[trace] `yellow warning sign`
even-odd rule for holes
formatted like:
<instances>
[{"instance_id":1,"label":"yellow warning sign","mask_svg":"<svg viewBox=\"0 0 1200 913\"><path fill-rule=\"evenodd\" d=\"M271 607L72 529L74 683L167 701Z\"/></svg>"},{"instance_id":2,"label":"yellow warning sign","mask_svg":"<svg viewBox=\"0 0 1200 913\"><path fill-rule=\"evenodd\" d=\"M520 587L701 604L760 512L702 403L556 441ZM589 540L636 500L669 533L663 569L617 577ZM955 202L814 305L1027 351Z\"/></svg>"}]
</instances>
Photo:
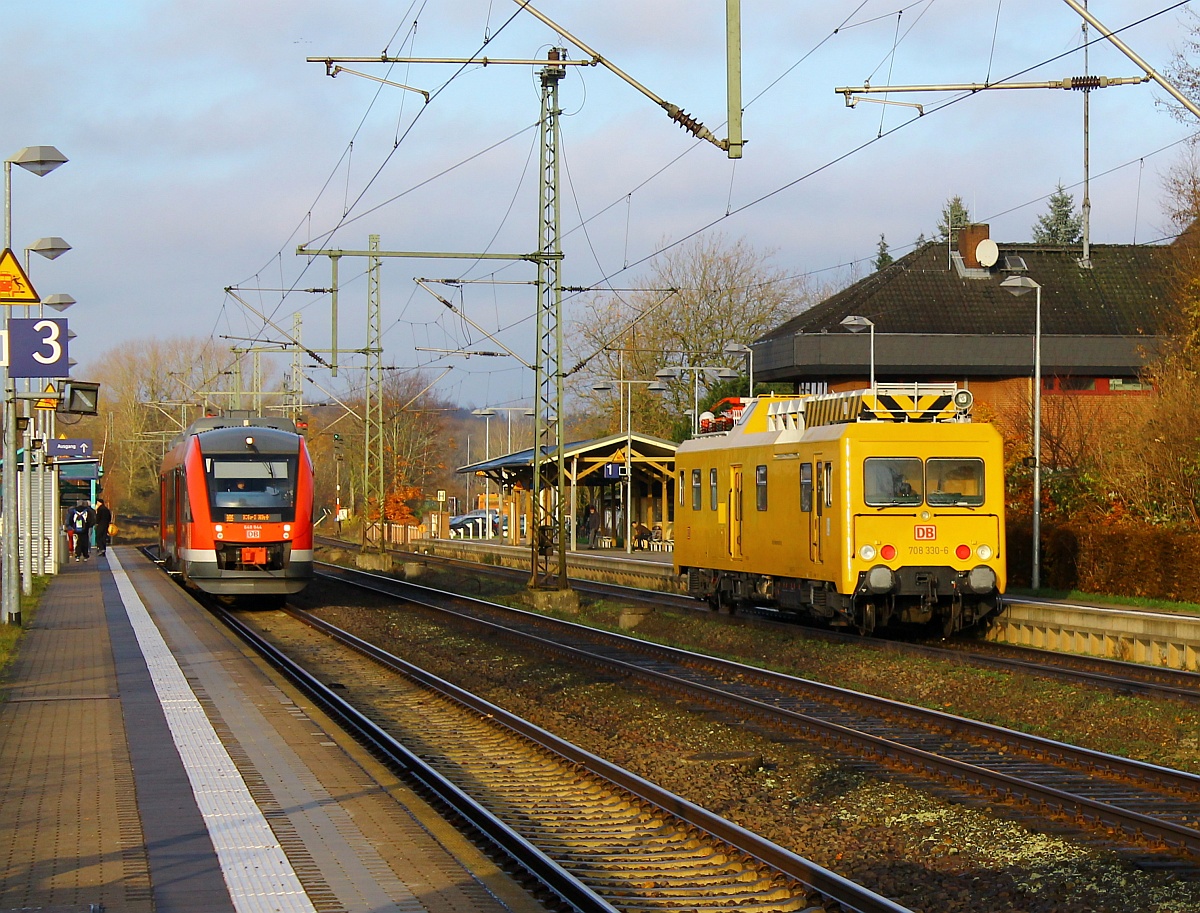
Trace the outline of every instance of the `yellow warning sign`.
<instances>
[{"instance_id":1,"label":"yellow warning sign","mask_svg":"<svg viewBox=\"0 0 1200 913\"><path fill-rule=\"evenodd\" d=\"M5 249L0 257L0 303L20 303L27 304L40 302L40 298L22 267L11 249Z\"/></svg>"},{"instance_id":2,"label":"yellow warning sign","mask_svg":"<svg viewBox=\"0 0 1200 913\"><path fill-rule=\"evenodd\" d=\"M57 395L53 397L40 399L36 403L34 408L46 410L56 410L58 403ZM49 394L57 394L55 385L49 382L43 392Z\"/></svg>"}]
</instances>

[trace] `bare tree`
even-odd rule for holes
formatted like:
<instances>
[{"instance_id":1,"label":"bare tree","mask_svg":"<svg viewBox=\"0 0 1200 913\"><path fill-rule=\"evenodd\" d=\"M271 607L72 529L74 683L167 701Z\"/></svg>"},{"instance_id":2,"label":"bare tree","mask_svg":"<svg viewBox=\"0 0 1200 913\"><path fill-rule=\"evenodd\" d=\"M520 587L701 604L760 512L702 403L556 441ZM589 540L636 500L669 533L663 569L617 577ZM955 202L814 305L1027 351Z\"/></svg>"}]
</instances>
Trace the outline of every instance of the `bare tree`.
<instances>
[{"instance_id":1,"label":"bare tree","mask_svg":"<svg viewBox=\"0 0 1200 913\"><path fill-rule=\"evenodd\" d=\"M107 499L124 513L157 513L158 467L168 442L203 411L195 391L205 384L216 386L226 380L219 365L230 357L204 339L178 338L124 343L104 354L87 376L101 382L100 416L81 422L71 434L92 437L103 450L105 474L104 486ZM60 418L59 432L63 431L65 418Z\"/></svg>"},{"instance_id":2,"label":"bare tree","mask_svg":"<svg viewBox=\"0 0 1200 913\"><path fill-rule=\"evenodd\" d=\"M661 401L647 393L645 383L618 385L620 391L598 394L591 389L600 380L651 381L660 368L714 366L745 370L745 358L723 354L726 343L747 344L809 306L816 297L805 278L792 276L771 265L773 253L756 250L743 240L731 242L718 233L672 249L641 282L643 290L626 294L597 294L586 300L571 325L570 348L574 358L585 362L572 379L572 389L590 415L606 430L615 430L625 421L618 404L631 393L635 427L640 431L666 437L680 412L692 407L694 373L685 371ZM708 391L714 378L700 376L701 391Z\"/></svg>"}]
</instances>

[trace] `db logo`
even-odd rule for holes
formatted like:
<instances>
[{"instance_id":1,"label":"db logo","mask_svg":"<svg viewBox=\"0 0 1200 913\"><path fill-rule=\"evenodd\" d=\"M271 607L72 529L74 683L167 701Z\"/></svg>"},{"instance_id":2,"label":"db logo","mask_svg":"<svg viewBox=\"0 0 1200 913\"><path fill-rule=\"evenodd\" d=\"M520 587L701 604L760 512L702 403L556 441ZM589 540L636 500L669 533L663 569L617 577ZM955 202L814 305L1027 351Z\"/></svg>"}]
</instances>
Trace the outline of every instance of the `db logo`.
<instances>
[{"instance_id":1,"label":"db logo","mask_svg":"<svg viewBox=\"0 0 1200 913\"><path fill-rule=\"evenodd\" d=\"M914 538L918 541L932 541L936 539L936 527L933 525L918 525L914 527Z\"/></svg>"}]
</instances>

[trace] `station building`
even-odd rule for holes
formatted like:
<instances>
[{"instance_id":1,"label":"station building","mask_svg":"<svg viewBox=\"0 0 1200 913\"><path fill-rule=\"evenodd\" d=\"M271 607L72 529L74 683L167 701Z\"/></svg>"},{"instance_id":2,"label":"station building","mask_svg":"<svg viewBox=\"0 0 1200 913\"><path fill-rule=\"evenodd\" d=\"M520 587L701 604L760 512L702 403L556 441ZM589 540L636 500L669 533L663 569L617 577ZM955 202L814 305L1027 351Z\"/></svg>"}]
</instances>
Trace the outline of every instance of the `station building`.
<instances>
[{"instance_id":1,"label":"station building","mask_svg":"<svg viewBox=\"0 0 1200 913\"><path fill-rule=\"evenodd\" d=\"M1158 350L1158 331L1172 306L1170 289L1175 253L1172 245L1090 245L1086 261L1080 246L1060 247L996 243L990 239L988 225L967 225L953 243L932 241L807 310L753 342L756 379L795 384L798 390L824 381L834 391L866 386L873 360L876 382L956 382L973 390L976 400L1000 409L1031 402L1038 292L1015 296L1000 284L1009 277L1024 276L1040 286L1042 390L1044 397L1102 398L1146 394L1140 371ZM842 323L850 315L864 318L875 326L850 333Z\"/></svg>"}]
</instances>

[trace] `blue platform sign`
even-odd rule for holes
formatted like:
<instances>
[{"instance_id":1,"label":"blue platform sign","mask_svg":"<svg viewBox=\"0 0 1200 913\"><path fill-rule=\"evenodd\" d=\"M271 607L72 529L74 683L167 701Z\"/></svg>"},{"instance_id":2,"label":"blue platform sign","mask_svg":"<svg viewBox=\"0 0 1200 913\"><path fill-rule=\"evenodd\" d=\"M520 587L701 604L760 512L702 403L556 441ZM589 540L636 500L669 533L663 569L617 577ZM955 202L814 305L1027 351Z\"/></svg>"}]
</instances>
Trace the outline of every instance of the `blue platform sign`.
<instances>
[{"instance_id":1,"label":"blue platform sign","mask_svg":"<svg viewBox=\"0 0 1200 913\"><path fill-rule=\"evenodd\" d=\"M54 457L79 458L89 458L94 456L93 439L51 439L46 442L47 448L47 455Z\"/></svg>"},{"instance_id":2,"label":"blue platform sign","mask_svg":"<svg viewBox=\"0 0 1200 913\"><path fill-rule=\"evenodd\" d=\"M10 318L7 322L9 358L9 377L65 377L69 374L68 337L67 319L62 318Z\"/></svg>"}]
</instances>

